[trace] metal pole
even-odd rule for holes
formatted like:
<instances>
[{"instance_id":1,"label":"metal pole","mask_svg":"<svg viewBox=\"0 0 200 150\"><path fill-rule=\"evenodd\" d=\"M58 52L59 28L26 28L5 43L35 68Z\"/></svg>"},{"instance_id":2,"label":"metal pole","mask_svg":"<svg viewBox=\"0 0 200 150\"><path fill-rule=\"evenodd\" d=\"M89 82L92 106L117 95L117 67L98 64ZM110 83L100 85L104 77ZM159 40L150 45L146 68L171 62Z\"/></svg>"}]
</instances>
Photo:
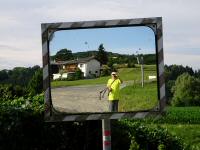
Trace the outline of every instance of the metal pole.
<instances>
[{"instance_id":1,"label":"metal pole","mask_svg":"<svg viewBox=\"0 0 200 150\"><path fill-rule=\"evenodd\" d=\"M144 87L144 73L143 60L143 56L141 56L141 70L142 82L142 87Z\"/></svg>"},{"instance_id":2,"label":"metal pole","mask_svg":"<svg viewBox=\"0 0 200 150\"><path fill-rule=\"evenodd\" d=\"M103 143L102 141L103 145L103 150L111 150L111 133L110 120L108 119L103 119L102 122L102 135Z\"/></svg>"}]
</instances>

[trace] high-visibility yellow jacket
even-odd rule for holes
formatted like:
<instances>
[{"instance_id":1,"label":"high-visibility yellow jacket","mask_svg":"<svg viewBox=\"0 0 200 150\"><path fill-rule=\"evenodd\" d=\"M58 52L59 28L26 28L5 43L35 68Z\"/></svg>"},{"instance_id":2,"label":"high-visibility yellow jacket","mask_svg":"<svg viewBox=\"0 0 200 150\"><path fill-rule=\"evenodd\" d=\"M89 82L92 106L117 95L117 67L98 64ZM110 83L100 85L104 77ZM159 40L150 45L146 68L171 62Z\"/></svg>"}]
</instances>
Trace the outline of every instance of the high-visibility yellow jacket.
<instances>
[{"instance_id":1,"label":"high-visibility yellow jacket","mask_svg":"<svg viewBox=\"0 0 200 150\"><path fill-rule=\"evenodd\" d=\"M115 100L119 100L120 93L120 89L121 81L118 79L117 79L114 81L113 79L109 79L107 83L107 87L110 87L111 85L111 89L112 89L110 93L109 91L109 95L108 98L110 101Z\"/></svg>"}]
</instances>

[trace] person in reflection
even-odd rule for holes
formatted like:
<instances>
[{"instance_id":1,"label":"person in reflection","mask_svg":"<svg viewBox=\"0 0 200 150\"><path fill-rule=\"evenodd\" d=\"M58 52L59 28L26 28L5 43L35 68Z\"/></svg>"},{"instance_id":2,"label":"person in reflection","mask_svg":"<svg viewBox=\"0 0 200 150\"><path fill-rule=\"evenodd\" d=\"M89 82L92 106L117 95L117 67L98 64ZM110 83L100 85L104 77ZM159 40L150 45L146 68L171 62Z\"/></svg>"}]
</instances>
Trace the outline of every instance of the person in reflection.
<instances>
[{"instance_id":1,"label":"person in reflection","mask_svg":"<svg viewBox=\"0 0 200 150\"><path fill-rule=\"evenodd\" d=\"M121 80L117 74L117 72L112 72L111 74L111 78L109 79L107 83L108 93L109 107L109 111L114 112L112 111L117 112L118 110L118 105L120 93L120 85L121 85L123 81Z\"/></svg>"}]
</instances>

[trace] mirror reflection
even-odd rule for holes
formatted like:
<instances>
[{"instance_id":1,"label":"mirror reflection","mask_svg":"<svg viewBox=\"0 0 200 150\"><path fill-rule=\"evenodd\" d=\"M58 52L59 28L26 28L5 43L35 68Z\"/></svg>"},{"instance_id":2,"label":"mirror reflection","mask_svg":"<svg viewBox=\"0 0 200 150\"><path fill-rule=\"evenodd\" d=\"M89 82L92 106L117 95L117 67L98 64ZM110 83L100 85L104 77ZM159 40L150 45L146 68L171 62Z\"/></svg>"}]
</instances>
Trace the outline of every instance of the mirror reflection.
<instances>
[{"instance_id":1,"label":"mirror reflection","mask_svg":"<svg viewBox=\"0 0 200 150\"><path fill-rule=\"evenodd\" d=\"M83 29L63 30L55 32L50 42L50 66L51 88L52 101L54 108L58 111L69 113L83 113L90 112L94 113L113 112L125 112L147 110L157 107L158 103L157 72L155 40L155 36L152 30L147 27L141 26L139 27L123 27L101 28Z\"/></svg>"}]
</instances>

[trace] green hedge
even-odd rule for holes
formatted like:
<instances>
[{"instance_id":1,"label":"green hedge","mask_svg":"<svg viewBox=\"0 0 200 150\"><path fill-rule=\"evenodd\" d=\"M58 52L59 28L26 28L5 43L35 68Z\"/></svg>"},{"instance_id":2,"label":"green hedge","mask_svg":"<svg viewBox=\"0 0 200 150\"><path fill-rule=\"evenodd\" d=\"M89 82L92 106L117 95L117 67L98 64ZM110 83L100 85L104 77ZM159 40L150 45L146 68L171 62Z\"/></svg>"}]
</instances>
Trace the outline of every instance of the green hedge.
<instances>
[{"instance_id":1,"label":"green hedge","mask_svg":"<svg viewBox=\"0 0 200 150\"><path fill-rule=\"evenodd\" d=\"M14 149L27 150L31 149L38 150L63 150L61 149L76 150L89 149L102 150L102 140L101 121L68 122L62 123L45 123L43 119L43 101L44 99L43 94L32 97L24 98L23 97L12 100L6 101L0 101L0 149L8 149L10 150ZM125 120L121 121L116 121L112 120L112 146L114 150L120 150L145 149L154 150L163 148L168 149L176 148L178 150L183 148L183 144L181 140L175 136L170 135L167 130L158 126L148 126L143 123L132 121Z\"/></svg>"},{"instance_id":2,"label":"green hedge","mask_svg":"<svg viewBox=\"0 0 200 150\"><path fill-rule=\"evenodd\" d=\"M140 123L136 121L132 120L124 120L119 122L115 122L112 126L113 133L114 139L112 137L114 145L113 143L113 149L118 150L122 150L123 148L127 149L129 146L129 150L141 150L142 149L147 150L145 149L152 150L159 150L162 148L168 150L168 149L173 150L183 150L185 145L182 140L176 136L173 135L168 132L167 129L163 128L160 126L150 126L143 124L145 123Z\"/></svg>"}]
</instances>

